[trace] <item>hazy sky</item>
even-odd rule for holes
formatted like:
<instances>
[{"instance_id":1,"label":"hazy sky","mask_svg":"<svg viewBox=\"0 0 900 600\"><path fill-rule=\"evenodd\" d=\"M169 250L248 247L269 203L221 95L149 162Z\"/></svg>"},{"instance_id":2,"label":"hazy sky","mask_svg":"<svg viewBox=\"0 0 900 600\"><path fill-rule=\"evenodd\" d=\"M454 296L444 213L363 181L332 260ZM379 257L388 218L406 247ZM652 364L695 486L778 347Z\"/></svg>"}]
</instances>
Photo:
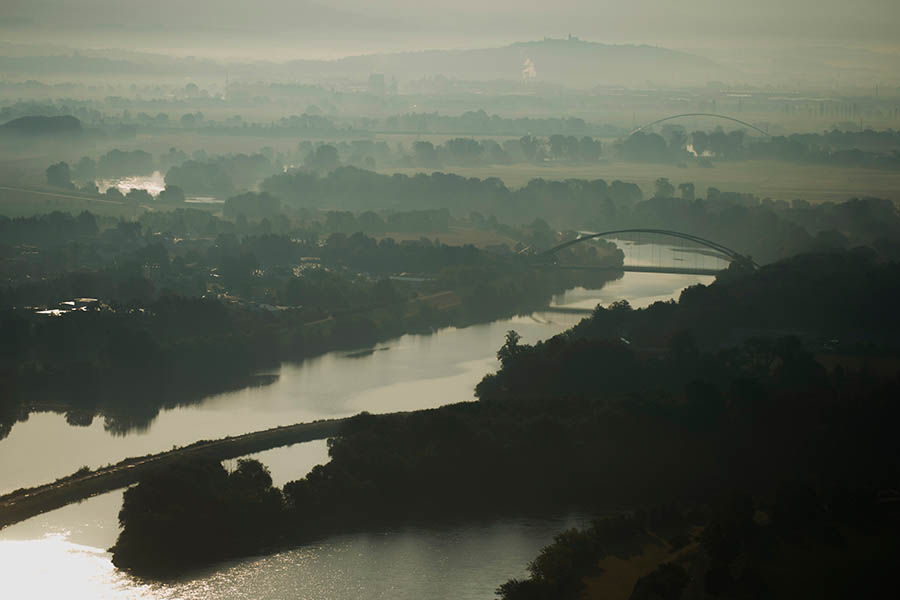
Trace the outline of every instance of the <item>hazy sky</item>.
<instances>
[{"instance_id":1,"label":"hazy sky","mask_svg":"<svg viewBox=\"0 0 900 600\"><path fill-rule=\"evenodd\" d=\"M516 0L440 0L333 0L318 3L305 0L80 0L5 0L0 19L29 18L36 26L82 32L104 26L110 37L86 36L86 41L102 47L106 41L119 41L114 32L120 28L145 32L144 37L171 29L173 34L184 29L201 29L233 36L276 34L281 37L294 35L298 49L331 41L337 54L343 46L352 54L360 48L381 49L490 45L571 33L584 39L614 43L644 43L684 48L754 46L835 45L871 48L897 48L900 23L900 0L558 0L543 2ZM231 37L237 52L241 40ZM140 37L135 38L137 46L148 42Z\"/></svg>"}]
</instances>

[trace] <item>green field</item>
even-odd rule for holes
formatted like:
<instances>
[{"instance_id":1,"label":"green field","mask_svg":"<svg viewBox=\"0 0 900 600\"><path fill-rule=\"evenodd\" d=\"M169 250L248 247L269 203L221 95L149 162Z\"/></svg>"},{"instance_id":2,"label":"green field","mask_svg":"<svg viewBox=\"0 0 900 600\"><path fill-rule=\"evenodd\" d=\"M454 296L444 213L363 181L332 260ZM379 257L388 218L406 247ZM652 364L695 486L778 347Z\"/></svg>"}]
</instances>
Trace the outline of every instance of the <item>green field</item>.
<instances>
[{"instance_id":1,"label":"green field","mask_svg":"<svg viewBox=\"0 0 900 600\"><path fill-rule=\"evenodd\" d=\"M470 167L450 167L442 170L467 176L483 178L497 176L511 187L521 187L532 179L560 180L572 178L587 179L603 179L610 183L617 179L638 184L647 198L653 194L655 179L666 176L676 185L688 181L695 184L698 196L705 196L707 188L714 187L724 191L751 193L762 198L768 197L777 200L803 199L815 203L830 201L839 202L852 197L874 196L900 202L900 171L794 164L769 161L745 161L729 163L719 163L711 168L692 166L683 167L667 164L651 164L627 162L606 162L589 165L568 165L549 163L538 165L525 164ZM422 169L386 169L380 171L385 173L400 172L414 174Z\"/></svg>"},{"instance_id":2,"label":"green field","mask_svg":"<svg viewBox=\"0 0 900 600\"><path fill-rule=\"evenodd\" d=\"M711 168L612 161L578 165L556 163L474 166L446 166L443 171L478 178L499 177L511 188L523 187L530 179L563 180L568 178L618 180L639 184L646 198L653 194L655 179L666 176L674 184L689 182L695 183L698 196L703 197L710 186L724 191L750 193L762 198L788 201L802 199L814 203L844 201L853 197L874 196L900 202L900 171L812 165L801 165L769 161L752 161L717 163ZM57 210L76 212L87 209L104 215L134 217L136 209L88 197L78 193L46 187L44 170L52 161L44 156L29 156L23 158L0 160L0 215L17 216ZM378 171L387 174L398 172L413 175L423 169L383 168ZM248 145L261 140L245 140Z\"/></svg>"}]
</instances>

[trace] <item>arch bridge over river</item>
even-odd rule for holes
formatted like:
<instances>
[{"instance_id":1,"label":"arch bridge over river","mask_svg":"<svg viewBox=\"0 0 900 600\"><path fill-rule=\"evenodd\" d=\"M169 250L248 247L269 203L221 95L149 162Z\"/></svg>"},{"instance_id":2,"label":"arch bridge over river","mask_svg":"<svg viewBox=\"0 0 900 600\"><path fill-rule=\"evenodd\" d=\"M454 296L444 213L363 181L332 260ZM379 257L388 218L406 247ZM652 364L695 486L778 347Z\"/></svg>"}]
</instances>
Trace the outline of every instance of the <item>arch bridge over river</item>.
<instances>
[{"instance_id":1,"label":"arch bridge over river","mask_svg":"<svg viewBox=\"0 0 900 600\"><path fill-rule=\"evenodd\" d=\"M627 228L600 232L580 232L579 236L538 253L532 254L533 265L538 268L556 268L578 270L618 270L628 272L659 273L701 275L715 275L732 263L739 263L755 269L759 266L752 259L723 244L692 234L672 230L647 228ZM562 264L558 262L557 253L577 244L600 238L615 240L625 254L625 263L621 266L599 266L579 264ZM667 239L677 244L669 247L667 252L660 251L658 244L645 244L645 237L651 240ZM645 245L649 249L643 254Z\"/></svg>"},{"instance_id":2,"label":"arch bridge over river","mask_svg":"<svg viewBox=\"0 0 900 600\"><path fill-rule=\"evenodd\" d=\"M771 137L768 132L750 123L730 116L711 113L696 112L698 113L686 113L668 116L638 127L630 132L629 136L667 121L678 119L694 117L711 118L736 123L751 129L765 137Z\"/></svg>"}]
</instances>

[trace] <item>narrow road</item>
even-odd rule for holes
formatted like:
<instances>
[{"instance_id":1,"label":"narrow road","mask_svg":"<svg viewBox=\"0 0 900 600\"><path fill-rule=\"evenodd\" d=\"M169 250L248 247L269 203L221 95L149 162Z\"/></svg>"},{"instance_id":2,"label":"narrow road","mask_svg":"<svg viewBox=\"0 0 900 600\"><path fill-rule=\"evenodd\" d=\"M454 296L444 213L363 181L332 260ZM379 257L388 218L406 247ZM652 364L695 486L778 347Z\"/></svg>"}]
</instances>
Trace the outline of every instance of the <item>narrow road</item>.
<instances>
[{"instance_id":1,"label":"narrow road","mask_svg":"<svg viewBox=\"0 0 900 600\"><path fill-rule=\"evenodd\" d=\"M188 446L146 456L126 459L116 464L47 484L27 489L20 489L0 497L0 529L29 518L90 497L134 484L146 472L187 457L221 460L243 456L261 451L302 442L324 439L337 435L341 425L347 419L332 419L279 427L211 441L203 440Z\"/></svg>"},{"instance_id":2,"label":"narrow road","mask_svg":"<svg viewBox=\"0 0 900 600\"><path fill-rule=\"evenodd\" d=\"M579 271L616 271L645 273L668 274L682 274L704 276L714 276L719 274L724 269L682 267L647 266L643 265L605 266L580 265L536 264L531 268L551 270L553 269Z\"/></svg>"},{"instance_id":3,"label":"narrow road","mask_svg":"<svg viewBox=\"0 0 900 600\"><path fill-rule=\"evenodd\" d=\"M81 196L45 191L34 189L16 187L0 186L0 190L20 192L50 197L89 202L96 202L116 205L125 206L124 202L115 201L91 196Z\"/></svg>"},{"instance_id":4,"label":"narrow road","mask_svg":"<svg viewBox=\"0 0 900 600\"><path fill-rule=\"evenodd\" d=\"M594 313L594 309L577 307L557 306L551 306L535 312L545 312L567 314L574 314L586 315Z\"/></svg>"}]
</instances>

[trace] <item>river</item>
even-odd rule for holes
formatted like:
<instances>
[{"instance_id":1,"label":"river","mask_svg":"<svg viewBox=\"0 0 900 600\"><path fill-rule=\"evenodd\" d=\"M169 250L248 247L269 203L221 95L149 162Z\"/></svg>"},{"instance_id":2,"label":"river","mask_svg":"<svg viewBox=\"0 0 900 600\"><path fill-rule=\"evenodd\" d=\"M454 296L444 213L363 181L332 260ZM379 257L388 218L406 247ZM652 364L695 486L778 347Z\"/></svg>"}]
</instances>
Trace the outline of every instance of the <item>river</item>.
<instances>
[{"instance_id":1,"label":"river","mask_svg":"<svg viewBox=\"0 0 900 600\"><path fill-rule=\"evenodd\" d=\"M512 577L523 577L527 562L562 529L583 523L580 515L443 524L432 528L412 527L335 537L269 556L234 561L180 581L147 584L115 571L106 552L118 533L116 515L121 504L122 491L107 494L36 517L0 531L0 563L5 567L0 589L4 598L117 598L185 599L202 598L404 599L433 598L490 599L497 586ZM70 427L61 414L39 413L16 425L0 445L0 491L46 482L87 465L93 467L191 442L320 418L347 416L365 410L376 413L426 408L472 399L474 384L498 366L495 355L509 329L516 329L527 344L553 336L577 323L579 315L540 312L463 328L446 328L430 335L407 335L378 345L374 352L354 356L339 351L297 364L283 363L274 384L211 396L199 404L163 411L146 429L118 437L106 431L100 418L87 427ZM635 308L676 297L685 286L712 280L702 276L629 273L599 290L572 289L554 299L554 305L587 308L626 298ZM312 466L328 461L324 440L267 451L256 455L271 468L276 485L304 476Z\"/></svg>"}]
</instances>

